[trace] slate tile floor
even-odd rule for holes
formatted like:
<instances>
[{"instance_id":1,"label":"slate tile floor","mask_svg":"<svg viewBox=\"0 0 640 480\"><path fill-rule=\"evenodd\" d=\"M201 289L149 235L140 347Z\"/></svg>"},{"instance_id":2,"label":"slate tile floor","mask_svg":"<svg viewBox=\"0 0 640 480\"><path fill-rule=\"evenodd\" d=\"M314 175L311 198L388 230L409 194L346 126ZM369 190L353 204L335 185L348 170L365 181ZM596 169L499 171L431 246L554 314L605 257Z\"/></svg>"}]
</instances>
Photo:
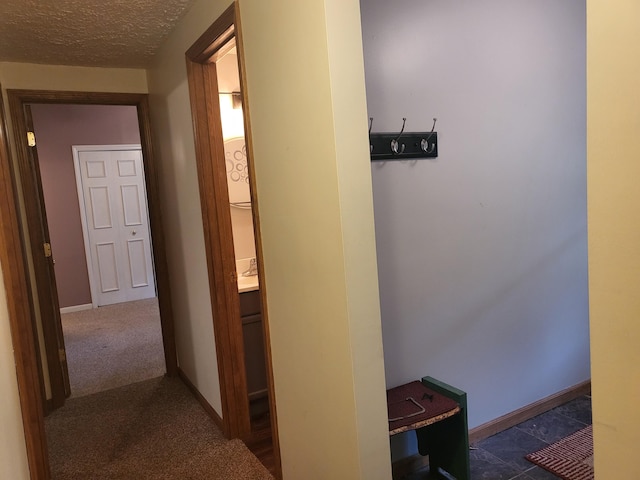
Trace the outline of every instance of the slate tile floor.
<instances>
[{"instance_id":1,"label":"slate tile floor","mask_svg":"<svg viewBox=\"0 0 640 480\"><path fill-rule=\"evenodd\" d=\"M471 480L557 480L558 477L531 463L524 458L526 454L536 451L569 435L591 424L591 400L589 396L582 396L568 403L544 413L507 430L473 444L470 452ZM423 480L445 477L439 476L429 476L428 467L404 477L403 480Z\"/></svg>"}]
</instances>

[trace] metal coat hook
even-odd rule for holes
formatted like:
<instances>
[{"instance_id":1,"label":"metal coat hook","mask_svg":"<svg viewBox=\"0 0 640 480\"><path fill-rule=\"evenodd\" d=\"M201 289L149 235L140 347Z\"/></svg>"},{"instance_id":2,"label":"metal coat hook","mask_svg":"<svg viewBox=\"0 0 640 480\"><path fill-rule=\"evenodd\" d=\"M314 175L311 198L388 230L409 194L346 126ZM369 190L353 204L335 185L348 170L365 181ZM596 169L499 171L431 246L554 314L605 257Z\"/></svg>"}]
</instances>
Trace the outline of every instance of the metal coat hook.
<instances>
[{"instance_id":1,"label":"metal coat hook","mask_svg":"<svg viewBox=\"0 0 640 480\"><path fill-rule=\"evenodd\" d=\"M392 160L399 161L409 159L417 159L434 158L438 157L438 134L435 130L437 120L435 117L431 131L421 132L409 132L405 131L407 118L403 118L403 123L400 132L376 133L372 131L373 121L373 117L369 117L369 133L370 155L372 161L383 160Z\"/></svg>"},{"instance_id":2,"label":"metal coat hook","mask_svg":"<svg viewBox=\"0 0 640 480\"><path fill-rule=\"evenodd\" d=\"M429 145L429 140L432 136L434 134L435 128L437 122L437 118L433 117L433 125L431 130L427 136L421 140L421 141L420 145L422 150L426 153L433 153L437 145L433 144Z\"/></svg>"},{"instance_id":3,"label":"metal coat hook","mask_svg":"<svg viewBox=\"0 0 640 480\"><path fill-rule=\"evenodd\" d=\"M400 145L398 142L404 131L406 123L406 118L403 118L403 123L401 131L395 139L391 140L391 149L394 153L394 154L398 155L403 153L405 149L405 144Z\"/></svg>"}]
</instances>

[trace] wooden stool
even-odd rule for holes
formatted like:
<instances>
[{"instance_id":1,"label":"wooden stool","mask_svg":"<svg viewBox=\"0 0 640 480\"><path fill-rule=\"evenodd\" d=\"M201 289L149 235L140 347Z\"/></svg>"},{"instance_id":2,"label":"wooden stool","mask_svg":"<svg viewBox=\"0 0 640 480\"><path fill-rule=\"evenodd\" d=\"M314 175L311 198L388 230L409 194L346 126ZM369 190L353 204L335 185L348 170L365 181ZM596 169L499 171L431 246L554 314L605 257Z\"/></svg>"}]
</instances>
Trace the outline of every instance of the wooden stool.
<instances>
[{"instance_id":1,"label":"wooden stool","mask_svg":"<svg viewBox=\"0 0 640 480\"><path fill-rule=\"evenodd\" d=\"M431 377L423 377L421 381L416 381L387 390L387 398L390 436L412 430L416 432L419 454L428 455L431 473L441 468L458 480L470 480L469 450L466 393Z\"/></svg>"}]
</instances>

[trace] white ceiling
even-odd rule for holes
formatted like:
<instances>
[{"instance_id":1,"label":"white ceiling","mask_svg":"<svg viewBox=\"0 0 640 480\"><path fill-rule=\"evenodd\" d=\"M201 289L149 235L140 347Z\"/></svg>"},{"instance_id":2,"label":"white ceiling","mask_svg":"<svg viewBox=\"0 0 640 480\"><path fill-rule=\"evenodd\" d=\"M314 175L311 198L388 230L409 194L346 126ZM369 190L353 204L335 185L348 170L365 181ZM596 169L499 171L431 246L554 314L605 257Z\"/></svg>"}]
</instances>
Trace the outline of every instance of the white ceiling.
<instances>
[{"instance_id":1,"label":"white ceiling","mask_svg":"<svg viewBox=\"0 0 640 480\"><path fill-rule=\"evenodd\" d=\"M148 66L156 50L194 0L0 0L0 61L39 63L59 65L72 65L138 68Z\"/></svg>"}]
</instances>

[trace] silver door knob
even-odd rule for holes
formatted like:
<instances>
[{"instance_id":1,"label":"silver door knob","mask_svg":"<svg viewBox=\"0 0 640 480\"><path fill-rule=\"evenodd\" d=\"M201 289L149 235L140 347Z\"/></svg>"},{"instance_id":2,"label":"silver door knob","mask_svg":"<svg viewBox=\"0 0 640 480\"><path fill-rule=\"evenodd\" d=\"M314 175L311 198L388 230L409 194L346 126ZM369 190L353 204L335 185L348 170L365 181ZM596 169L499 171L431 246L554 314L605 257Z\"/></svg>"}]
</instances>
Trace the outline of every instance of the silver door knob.
<instances>
[{"instance_id":1,"label":"silver door knob","mask_svg":"<svg viewBox=\"0 0 640 480\"><path fill-rule=\"evenodd\" d=\"M133 234L134 236L137 234L136 230L133 230L132 232L132 236Z\"/></svg>"}]
</instances>

